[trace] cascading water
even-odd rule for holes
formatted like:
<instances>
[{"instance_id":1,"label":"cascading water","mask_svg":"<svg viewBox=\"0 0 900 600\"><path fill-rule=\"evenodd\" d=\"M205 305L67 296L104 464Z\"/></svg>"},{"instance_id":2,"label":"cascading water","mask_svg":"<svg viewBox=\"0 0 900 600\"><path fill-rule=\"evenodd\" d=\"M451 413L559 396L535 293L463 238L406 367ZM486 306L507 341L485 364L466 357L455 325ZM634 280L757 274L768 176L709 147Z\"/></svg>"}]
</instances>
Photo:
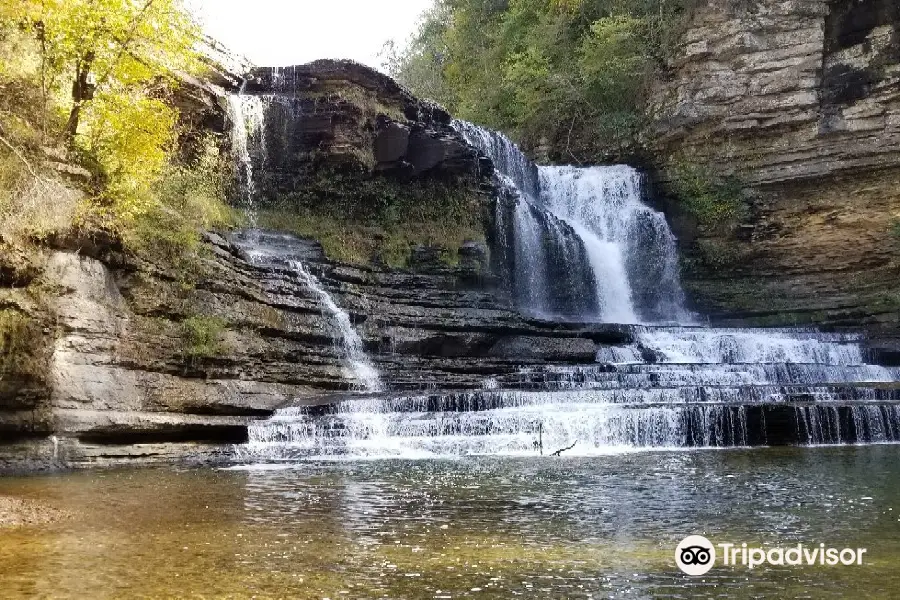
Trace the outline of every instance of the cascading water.
<instances>
[{"instance_id":1,"label":"cascading water","mask_svg":"<svg viewBox=\"0 0 900 600\"><path fill-rule=\"evenodd\" d=\"M684 307L684 297L679 280L676 243L663 215L643 203L641 175L633 168L621 165L608 167L536 167L506 136L457 120L454 125L467 141L491 158L499 172L500 183L506 188L505 201L498 202L498 213L512 212L513 218L498 214L498 222L511 223L509 231L501 232L504 259L508 265L516 298L523 309L546 317L624 323L651 322L691 322L692 316ZM559 302L552 292L561 288L573 290L578 302ZM566 273L569 281L559 281L560 273ZM561 259L567 266L560 268Z\"/></svg>"},{"instance_id":2,"label":"cascading water","mask_svg":"<svg viewBox=\"0 0 900 600\"><path fill-rule=\"evenodd\" d=\"M301 457L355 456L360 457L413 457L489 454L535 455L573 446L566 454L588 455L646 448L718 447L794 443L808 444L900 441L900 412L890 404L900 399L900 391L871 385L899 380L900 368L865 364L857 337L802 330L777 330L770 333L748 330L711 330L667 328L659 332L646 327L637 332L635 344L621 348L616 364L602 360L594 365L526 367L515 374L493 377L487 390L415 395L341 402L326 408L293 408L250 428L251 456L258 460L294 460ZM820 424L830 414L835 425L823 428ZM836 429L843 432L843 438L827 433ZM680 336L686 341L673 344L671 340Z\"/></svg>"},{"instance_id":3,"label":"cascading water","mask_svg":"<svg viewBox=\"0 0 900 600\"><path fill-rule=\"evenodd\" d=\"M236 236L236 240L253 262L259 266L277 268L283 261L301 283L314 294L335 327L336 336L342 356L348 365L344 375L351 380L355 389L368 392L380 391L382 387L380 377L371 360L365 351L362 340L352 325L349 315L339 306L317 278L310 273L301 261L287 256L280 256L276 246L265 244L265 236L253 228L256 223L256 190L254 158L258 161L260 167L265 166L267 159L267 147L265 133L267 103L272 100L267 97L239 94L228 96L228 114L231 121L232 150L236 161L242 202L250 220L251 228L247 236Z\"/></svg>"},{"instance_id":4,"label":"cascading water","mask_svg":"<svg viewBox=\"0 0 900 600\"><path fill-rule=\"evenodd\" d=\"M900 368L867 364L859 336L802 329L717 329L693 325L679 281L675 240L662 214L642 203L641 176L631 167L536 167L505 136L457 121L456 129L494 161L500 186L496 218L496 249L509 272L515 297L522 310L548 319L630 323L631 343L615 346L599 344L595 363L575 366L546 364L524 366L515 373L498 373L486 379L483 390L438 392L340 401L323 407L284 409L271 419L251 425L244 456L249 460L294 460L313 457L422 457L491 454L538 455L565 449L566 455L587 455L645 448L724 447L759 445L900 442L900 390L893 383L900 380Z\"/></svg>"},{"instance_id":5,"label":"cascading water","mask_svg":"<svg viewBox=\"0 0 900 600\"><path fill-rule=\"evenodd\" d=\"M553 214L571 225L582 239L587 249L596 279L601 283L598 291L601 301L603 320L613 322L658 321L689 322L692 317L684 308L684 295L681 288L677 258L676 241L662 213L651 209L642 202L642 178L636 170L627 166L579 168L573 167L540 167L539 172L542 204Z\"/></svg>"},{"instance_id":6,"label":"cascading water","mask_svg":"<svg viewBox=\"0 0 900 600\"><path fill-rule=\"evenodd\" d=\"M362 340L352 325L349 315L337 305L332 297L315 277L309 273L300 261L290 261L290 265L303 283L316 294L332 321L338 327L340 334L341 348L349 364L349 370L348 377L354 379L362 390L372 392L380 391L382 387L379 375L365 351Z\"/></svg>"},{"instance_id":7,"label":"cascading water","mask_svg":"<svg viewBox=\"0 0 900 600\"><path fill-rule=\"evenodd\" d=\"M230 135L232 146L232 153L236 162L237 176L241 193L241 200L250 221L251 226L255 226L256 214L255 200L256 186L254 175L253 153L258 153L264 165L266 152L265 133L265 106L263 98L258 96L239 94L232 94L227 96L228 106L227 114L231 125Z\"/></svg>"}]
</instances>

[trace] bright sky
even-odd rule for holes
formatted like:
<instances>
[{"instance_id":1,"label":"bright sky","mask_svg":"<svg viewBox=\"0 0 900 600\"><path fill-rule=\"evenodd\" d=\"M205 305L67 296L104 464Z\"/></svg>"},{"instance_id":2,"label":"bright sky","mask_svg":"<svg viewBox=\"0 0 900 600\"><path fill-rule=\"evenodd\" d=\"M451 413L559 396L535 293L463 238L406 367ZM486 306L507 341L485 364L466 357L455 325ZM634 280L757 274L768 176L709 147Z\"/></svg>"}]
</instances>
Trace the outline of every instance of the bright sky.
<instances>
[{"instance_id":1,"label":"bright sky","mask_svg":"<svg viewBox=\"0 0 900 600\"><path fill-rule=\"evenodd\" d=\"M258 66L285 66L304 63L321 58L349 58L376 68L380 67L379 52L386 41L393 39L401 46L415 29L420 15L431 4L431 0L189 0L187 4L194 10L208 34L221 42L232 51L245 56Z\"/></svg>"}]
</instances>

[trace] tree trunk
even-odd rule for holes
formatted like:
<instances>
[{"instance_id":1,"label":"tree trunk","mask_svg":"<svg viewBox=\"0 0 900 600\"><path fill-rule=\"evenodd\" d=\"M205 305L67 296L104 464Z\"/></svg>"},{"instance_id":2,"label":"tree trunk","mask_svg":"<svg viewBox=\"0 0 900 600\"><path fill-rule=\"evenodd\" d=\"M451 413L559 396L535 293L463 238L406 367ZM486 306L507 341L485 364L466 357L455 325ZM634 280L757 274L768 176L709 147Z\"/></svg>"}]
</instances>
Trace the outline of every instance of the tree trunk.
<instances>
[{"instance_id":1,"label":"tree trunk","mask_svg":"<svg viewBox=\"0 0 900 600\"><path fill-rule=\"evenodd\" d=\"M91 67L95 57L94 52L89 51L79 61L76 67L76 77L72 87L72 96L73 104L68 121L66 126L65 133L67 140L71 144L77 132L79 123L81 110L84 102L92 99L95 87L90 80Z\"/></svg>"}]
</instances>

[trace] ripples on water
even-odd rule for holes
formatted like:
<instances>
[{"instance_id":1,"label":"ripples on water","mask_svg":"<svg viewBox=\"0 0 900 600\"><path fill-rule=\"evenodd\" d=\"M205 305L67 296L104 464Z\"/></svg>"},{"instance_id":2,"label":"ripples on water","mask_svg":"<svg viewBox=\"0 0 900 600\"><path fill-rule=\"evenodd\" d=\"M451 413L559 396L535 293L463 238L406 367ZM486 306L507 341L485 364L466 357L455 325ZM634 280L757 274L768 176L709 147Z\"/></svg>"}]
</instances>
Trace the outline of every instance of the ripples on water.
<instances>
[{"instance_id":1,"label":"ripples on water","mask_svg":"<svg viewBox=\"0 0 900 600\"><path fill-rule=\"evenodd\" d=\"M739 597L750 598L893 597L900 582L893 561L900 556L900 471L898 446L633 454L597 458L315 463L280 469L112 471L0 480L0 493L33 498L75 512L74 518L54 525L0 531L0 595L7 597L225 597L376 598L543 597L578 598ZM714 541L786 546L799 543L869 548L864 567L763 568L752 571L719 566L702 578L688 578L674 568L673 553L678 540L690 533L702 533Z\"/></svg>"}]
</instances>

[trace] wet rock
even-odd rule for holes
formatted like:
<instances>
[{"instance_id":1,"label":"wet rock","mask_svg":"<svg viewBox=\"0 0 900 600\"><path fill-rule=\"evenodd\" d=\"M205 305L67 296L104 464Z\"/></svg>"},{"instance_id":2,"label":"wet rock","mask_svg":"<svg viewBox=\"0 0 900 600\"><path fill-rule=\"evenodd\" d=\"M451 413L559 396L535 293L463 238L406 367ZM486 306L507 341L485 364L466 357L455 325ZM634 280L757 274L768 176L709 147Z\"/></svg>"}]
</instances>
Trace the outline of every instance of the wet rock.
<instances>
[{"instance_id":1,"label":"wet rock","mask_svg":"<svg viewBox=\"0 0 900 600\"><path fill-rule=\"evenodd\" d=\"M436 388L481 389L489 378L516 373L524 363L594 362L597 343L631 341L629 327L525 320L501 293L472 282L470 267L435 266L438 250L421 248L423 271L342 265L328 261L315 242L288 235L260 231L206 235L204 241L213 251L205 253L197 285L184 289L176 277L149 264L112 267L98 259L65 251L50 252L44 275L58 284L48 304L58 331L51 341L46 385L31 399L27 387L0 388L0 430L6 440L22 442L0 447L0 468L14 455L31 464L60 465L105 464L121 461L221 460L230 444L244 441L248 424L288 405L316 405L351 387L339 341L341 335L318 296L290 264L291 258L301 258L305 269L349 315L388 388L411 391ZM185 321L196 318L217 328L211 347L192 355ZM250 258L243 250L252 238L267 256ZM473 259L484 256L483 247L475 243L466 246Z\"/></svg>"},{"instance_id":2,"label":"wet rock","mask_svg":"<svg viewBox=\"0 0 900 600\"><path fill-rule=\"evenodd\" d=\"M562 362L593 362L597 354L596 344L587 339L574 337L570 338L549 338L530 336L512 336L501 340L490 349L489 355L494 357L511 358L523 360L532 360Z\"/></svg>"},{"instance_id":3,"label":"wet rock","mask_svg":"<svg viewBox=\"0 0 900 600\"><path fill-rule=\"evenodd\" d=\"M487 246L484 242L471 241L467 241L460 247L459 251L460 267L466 269L476 272L483 272L487 270L489 266L489 251Z\"/></svg>"},{"instance_id":4,"label":"wet rock","mask_svg":"<svg viewBox=\"0 0 900 600\"><path fill-rule=\"evenodd\" d=\"M375 139L374 158L376 163L381 164L386 164L395 163L405 158L409 150L410 134L409 127L395 122L387 121L380 127Z\"/></svg>"},{"instance_id":5,"label":"wet rock","mask_svg":"<svg viewBox=\"0 0 900 600\"><path fill-rule=\"evenodd\" d=\"M419 245L412 248L409 264L410 269L416 271L439 271L445 268L445 263L442 258L447 251L444 247Z\"/></svg>"}]
</instances>

